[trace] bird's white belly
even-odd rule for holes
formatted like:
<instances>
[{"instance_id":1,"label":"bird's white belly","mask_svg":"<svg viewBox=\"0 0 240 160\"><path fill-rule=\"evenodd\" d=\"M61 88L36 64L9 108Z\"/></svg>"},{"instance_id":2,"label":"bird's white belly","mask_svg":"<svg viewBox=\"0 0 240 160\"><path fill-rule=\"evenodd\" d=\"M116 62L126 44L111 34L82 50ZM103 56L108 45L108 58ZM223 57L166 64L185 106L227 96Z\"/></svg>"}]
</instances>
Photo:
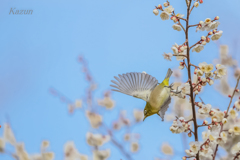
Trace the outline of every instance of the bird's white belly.
<instances>
[{"instance_id":1,"label":"bird's white belly","mask_svg":"<svg viewBox=\"0 0 240 160\"><path fill-rule=\"evenodd\" d=\"M149 102L153 110L157 111L155 112L159 111L162 106L168 97L169 97L170 93L170 88L165 87L157 86L152 92L150 96Z\"/></svg>"}]
</instances>

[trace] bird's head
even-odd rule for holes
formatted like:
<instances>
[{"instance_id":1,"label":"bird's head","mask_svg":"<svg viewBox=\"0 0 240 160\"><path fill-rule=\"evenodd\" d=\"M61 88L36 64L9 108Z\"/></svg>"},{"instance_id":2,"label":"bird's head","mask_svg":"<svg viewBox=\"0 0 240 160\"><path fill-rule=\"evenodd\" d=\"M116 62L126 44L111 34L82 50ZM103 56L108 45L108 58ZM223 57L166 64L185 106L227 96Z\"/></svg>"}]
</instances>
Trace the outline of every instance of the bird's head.
<instances>
[{"instance_id":1,"label":"bird's head","mask_svg":"<svg viewBox=\"0 0 240 160\"><path fill-rule=\"evenodd\" d=\"M150 109L149 109L145 107L144 112L144 117L143 121L149 116L153 115L153 114Z\"/></svg>"}]
</instances>

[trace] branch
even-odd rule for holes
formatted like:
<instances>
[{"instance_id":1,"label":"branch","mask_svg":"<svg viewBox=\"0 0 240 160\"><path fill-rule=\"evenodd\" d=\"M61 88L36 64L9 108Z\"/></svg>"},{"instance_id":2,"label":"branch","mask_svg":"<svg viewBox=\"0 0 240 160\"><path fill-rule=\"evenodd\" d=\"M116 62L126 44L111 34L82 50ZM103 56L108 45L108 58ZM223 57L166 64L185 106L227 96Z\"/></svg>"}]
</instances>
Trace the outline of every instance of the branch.
<instances>
[{"instance_id":1,"label":"branch","mask_svg":"<svg viewBox=\"0 0 240 160\"><path fill-rule=\"evenodd\" d=\"M194 25L190 25L187 27L191 28L190 27L198 26L200 24L196 24Z\"/></svg>"},{"instance_id":2,"label":"branch","mask_svg":"<svg viewBox=\"0 0 240 160\"><path fill-rule=\"evenodd\" d=\"M199 98L203 104L205 104L201 97L199 97Z\"/></svg>"},{"instance_id":3,"label":"branch","mask_svg":"<svg viewBox=\"0 0 240 160\"><path fill-rule=\"evenodd\" d=\"M184 27L183 26L179 20L179 24L182 28L185 33L186 33L186 31Z\"/></svg>"},{"instance_id":4,"label":"branch","mask_svg":"<svg viewBox=\"0 0 240 160\"><path fill-rule=\"evenodd\" d=\"M194 66L195 68L199 68L199 67L190 63L190 66Z\"/></svg>"},{"instance_id":5,"label":"branch","mask_svg":"<svg viewBox=\"0 0 240 160\"><path fill-rule=\"evenodd\" d=\"M194 4L189 12L190 15L194 7Z\"/></svg>"},{"instance_id":6,"label":"branch","mask_svg":"<svg viewBox=\"0 0 240 160\"><path fill-rule=\"evenodd\" d=\"M190 55L190 50L191 48L189 47L188 36L189 23L190 9L191 4L192 0L190 0L189 3L188 7L187 8L187 13L186 30L185 35L187 42L187 53L188 69L188 76L190 87L190 93L192 108L193 119L194 127L194 131L195 141L198 141L198 132L197 123L195 107L193 92L193 87L191 77ZM197 154L196 157L197 160L199 160L199 154Z\"/></svg>"},{"instance_id":7,"label":"branch","mask_svg":"<svg viewBox=\"0 0 240 160\"><path fill-rule=\"evenodd\" d=\"M199 41L190 47L190 50L192 48L201 42L201 40Z\"/></svg>"},{"instance_id":8,"label":"branch","mask_svg":"<svg viewBox=\"0 0 240 160\"><path fill-rule=\"evenodd\" d=\"M231 97L227 110L224 117L227 118L229 109L231 105L233 97L234 97L235 93L239 83L240 77L240 75L237 80L237 82ZM216 154L218 150L218 146L219 146L217 143L216 148L213 156L213 160L215 160ZM221 126L220 134L222 132L223 128L223 123Z\"/></svg>"},{"instance_id":9,"label":"branch","mask_svg":"<svg viewBox=\"0 0 240 160\"><path fill-rule=\"evenodd\" d=\"M240 77L240 75L237 80L237 82L232 95L230 101L229 105L228 106L226 114L225 112L225 117L227 117L228 112L232 102L232 100L234 96L239 83Z\"/></svg>"},{"instance_id":10,"label":"branch","mask_svg":"<svg viewBox=\"0 0 240 160\"><path fill-rule=\"evenodd\" d=\"M127 159L132 160L132 158L130 154L125 151L122 145L120 145L111 135L111 141L121 152L125 155Z\"/></svg>"},{"instance_id":11,"label":"branch","mask_svg":"<svg viewBox=\"0 0 240 160\"><path fill-rule=\"evenodd\" d=\"M185 55L173 54L173 56L182 56L187 58L187 56Z\"/></svg>"}]
</instances>

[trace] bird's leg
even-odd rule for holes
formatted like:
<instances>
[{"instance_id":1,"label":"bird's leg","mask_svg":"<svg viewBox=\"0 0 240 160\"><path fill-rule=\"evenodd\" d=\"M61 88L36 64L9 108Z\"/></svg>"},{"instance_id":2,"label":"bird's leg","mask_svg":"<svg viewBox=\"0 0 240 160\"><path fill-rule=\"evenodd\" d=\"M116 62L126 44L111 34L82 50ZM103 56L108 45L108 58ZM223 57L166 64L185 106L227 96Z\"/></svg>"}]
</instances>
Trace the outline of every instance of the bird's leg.
<instances>
[{"instance_id":1,"label":"bird's leg","mask_svg":"<svg viewBox=\"0 0 240 160\"><path fill-rule=\"evenodd\" d=\"M173 89L171 88L175 85L173 83L168 86L163 86L171 89Z\"/></svg>"},{"instance_id":2,"label":"bird's leg","mask_svg":"<svg viewBox=\"0 0 240 160\"><path fill-rule=\"evenodd\" d=\"M180 91L182 90L178 91L178 86L176 90L173 90L171 87L171 92L176 93L174 94L178 94L182 92Z\"/></svg>"}]
</instances>

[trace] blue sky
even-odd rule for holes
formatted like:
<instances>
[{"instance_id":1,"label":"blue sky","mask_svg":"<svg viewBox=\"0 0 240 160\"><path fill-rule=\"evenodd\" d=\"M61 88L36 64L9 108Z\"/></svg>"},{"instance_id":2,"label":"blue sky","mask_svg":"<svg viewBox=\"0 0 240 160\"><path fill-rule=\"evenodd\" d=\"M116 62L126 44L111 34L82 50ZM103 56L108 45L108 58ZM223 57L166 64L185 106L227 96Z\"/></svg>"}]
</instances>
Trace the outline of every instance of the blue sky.
<instances>
[{"instance_id":1,"label":"blue sky","mask_svg":"<svg viewBox=\"0 0 240 160\"><path fill-rule=\"evenodd\" d=\"M163 0L157 1L139 1L135 0L131 1L122 0L120 1L98 0L79 1L71 0L67 1L27 0L5 0L0 2L0 113L0 125L9 120L18 141L25 141L25 148L30 153L38 153L41 140L48 139L51 143L51 150L56 153L56 159L63 159L63 145L66 141L73 140L82 154L91 154L91 149L86 145L85 135L88 130L92 131L82 112L77 112L73 115L69 116L66 105L47 92L50 87L56 88L72 100L82 97L87 86L77 60L78 55L84 55L88 62L90 70L99 86L94 96L101 98L104 91L109 88L110 81L115 75L132 71L145 71L161 81L165 75L167 68L177 68L179 62L175 60L171 62L165 61L162 56L163 52L171 52L171 47L175 42L180 44L184 42L184 33L172 30L173 21L163 21L152 13L155 6L164 2ZM239 43L239 36L238 32L240 15L238 8L240 4L238 0L220 2L216 0L203 2L192 14L191 25L207 18L213 18L218 15L221 24L218 28L224 31L219 43L229 45L230 51L236 59L240 59L235 52ZM152 159L160 155L159 148L161 143L168 140L170 144L176 145L176 150L182 151L180 136L170 134L169 128L171 123L162 123L158 116L152 116L132 130L141 134L141 149L139 153L134 155L134 159ZM146 102L114 92L113 97L117 102L116 107L112 114L106 117L109 112L103 113L108 121L113 120L119 111L125 109L131 113L133 108L143 108ZM204 61L211 63L218 55L218 46L212 42L200 53L192 53L192 63L197 64ZM212 88L208 87L202 97L214 106L225 107L229 100L218 93L213 95ZM33 9L33 15L9 15L10 8L23 9ZM175 12L185 14L185 0L169 2L175 7ZM191 44L195 43L203 35L207 32L196 33L193 28L189 38ZM112 149L110 160L123 158L116 149ZM0 155L1 159L10 160L8 156ZM109 143L102 148L113 147ZM230 80L231 85L234 86L234 80ZM0 129L0 135L2 135L2 129Z\"/></svg>"}]
</instances>

